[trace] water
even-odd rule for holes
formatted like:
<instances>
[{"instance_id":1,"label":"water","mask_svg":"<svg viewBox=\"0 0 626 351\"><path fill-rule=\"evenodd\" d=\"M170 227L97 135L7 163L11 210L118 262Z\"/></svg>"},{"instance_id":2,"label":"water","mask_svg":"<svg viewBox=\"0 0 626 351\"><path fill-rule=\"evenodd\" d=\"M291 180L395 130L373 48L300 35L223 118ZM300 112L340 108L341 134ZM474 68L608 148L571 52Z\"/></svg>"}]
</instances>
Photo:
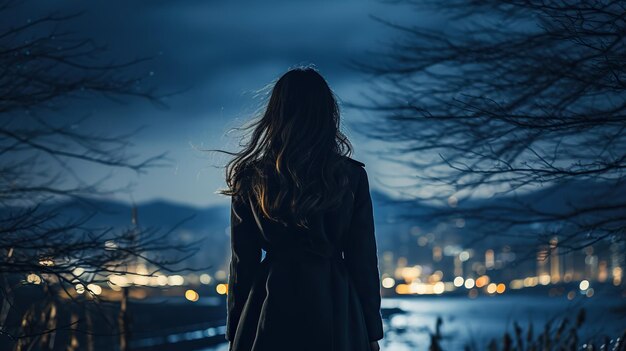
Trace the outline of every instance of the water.
<instances>
[{"instance_id":1,"label":"water","mask_svg":"<svg viewBox=\"0 0 626 351\"><path fill-rule=\"evenodd\" d=\"M391 298L383 299L383 308L399 308L407 312L403 314L395 314L385 321L385 337L380 343L382 351L412 351L427 350L430 344L430 333L434 330L437 318L441 317L443 321L442 330L444 337L442 345L445 350L462 350L467 343L475 345L481 350L493 337L500 341L505 331L513 332L513 322L517 321L525 331L531 322L536 335L541 332L546 322L550 320L560 321L565 316L574 321L580 308L584 308L587 313L584 330L587 336L599 335L618 336L626 329L626 316L614 309L626 306L626 299L616 296L607 297L597 296L590 298L579 296L570 301L565 297L555 297L516 295L505 295L475 298L439 296L423 297ZM223 344L204 351L228 351L228 344Z\"/></svg>"},{"instance_id":2,"label":"water","mask_svg":"<svg viewBox=\"0 0 626 351\"><path fill-rule=\"evenodd\" d=\"M579 310L583 307L587 313L584 330L587 336L600 335L619 336L626 326L626 318L613 310L626 302L622 299L616 298L609 299L578 297L571 301L564 297L553 297L514 295L472 298L462 297L437 297L385 299L382 307L397 307L408 312L404 314L392 315L386 326L385 340L381 343L385 350L395 351L414 350L426 350L430 344L430 333L434 331L437 317L441 317L443 321L442 332L444 339L441 346L448 350L460 350L468 343L479 347L485 345L492 339L501 340L505 332L513 333L513 324L515 320L525 331L532 322L535 334L541 333L546 322L552 320L558 323L564 316L574 321Z\"/></svg>"}]
</instances>

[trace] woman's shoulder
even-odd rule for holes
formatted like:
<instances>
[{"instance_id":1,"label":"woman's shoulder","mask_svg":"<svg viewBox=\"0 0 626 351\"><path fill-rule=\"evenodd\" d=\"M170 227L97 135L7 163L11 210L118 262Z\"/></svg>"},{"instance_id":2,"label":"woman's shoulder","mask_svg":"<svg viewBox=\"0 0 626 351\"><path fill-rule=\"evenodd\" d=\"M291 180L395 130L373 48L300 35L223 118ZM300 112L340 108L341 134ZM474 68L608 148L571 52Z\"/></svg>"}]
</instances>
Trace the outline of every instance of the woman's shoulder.
<instances>
[{"instance_id":1,"label":"woman's shoulder","mask_svg":"<svg viewBox=\"0 0 626 351\"><path fill-rule=\"evenodd\" d=\"M347 161L351 164L362 167L365 167L365 165L364 163L347 156L342 156L343 159Z\"/></svg>"}]
</instances>

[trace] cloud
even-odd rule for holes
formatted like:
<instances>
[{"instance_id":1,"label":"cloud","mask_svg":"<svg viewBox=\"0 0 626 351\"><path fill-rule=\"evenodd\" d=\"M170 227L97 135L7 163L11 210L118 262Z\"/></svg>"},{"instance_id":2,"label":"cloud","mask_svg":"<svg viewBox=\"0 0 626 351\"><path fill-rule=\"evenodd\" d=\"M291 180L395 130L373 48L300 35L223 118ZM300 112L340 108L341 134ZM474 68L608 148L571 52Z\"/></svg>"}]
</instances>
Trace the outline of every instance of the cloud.
<instances>
[{"instance_id":1,"label":"cloud","mask_svg":"<svg viewBox=\"0 0 626 351\"><path fill-rule=\"evenodd\" d=\"M119 175L116 181L122 183L132 180L138 183L134 196L138 201L154 198L164 198L201 205L220 200L211 193L222 185L222 172L207 165L208 161L191 148L190 144L222 148L228 141L223 132L246 118L257 105L252 93L276 78L289 67L299 63L315 63L341 99L353 98L363 86L360 74L345 67L347 59L362 58L368 49L374 49L391 31L368 17L373 13L385 17L408 20L416 16L400 6L385 5L377 1L349 0L296 1L292 0L270 1L98 1L84 2L67 1L30 3L14 20L19 21L52 11L62 12L84 10L83 15L67 25L77 33L108 45L107 55L99 59L121 61L137 57L154 56L153 60L134 68L136 74L150 74L149 82L166 92L186 88L185 92L167 99L170 109L158 110L144 101L133 101L128 105L116 105L106 101L91 101L86 105L71 105L64 118L71 119L84 114L86 108L94 116L83 127L117 132L143 126L149 127L137 137L135 151L146 156L168 150L177 168L151 173L135 180L132 175ZM99 169L86 169L82 171L97 174Z\"/></svg>"}]
</instances>

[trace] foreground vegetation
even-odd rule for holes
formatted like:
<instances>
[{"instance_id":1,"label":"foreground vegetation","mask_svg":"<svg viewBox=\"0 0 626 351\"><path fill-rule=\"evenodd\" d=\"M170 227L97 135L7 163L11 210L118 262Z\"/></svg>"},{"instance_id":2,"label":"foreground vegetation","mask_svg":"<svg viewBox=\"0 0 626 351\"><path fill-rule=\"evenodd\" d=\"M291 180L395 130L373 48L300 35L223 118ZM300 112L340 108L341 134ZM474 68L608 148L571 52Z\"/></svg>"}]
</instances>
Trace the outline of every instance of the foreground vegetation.
<instances>
[{"instance_id":1,"label":"foreground vegetation","mask_svg":"<svg viewBox=\"0 0 626 351\"><path fill-rule=\"evenodd\" d=\"M585 321L585 310L581 309L573 322L566 317L559 322L549 322L545 324L541 332L535 333L532 323L524 330L516 321L513 326L513 334L505 332L501 340L492 339L485 347L474 344L465 345L465 351L477 351L481 350L496 351L571 351L579 350L590 351L600 350L605 351L626 351L626 331L616 338L600 335L596 335L590 338L583 338L582 328ZM444 351L441 345L444 338L441 329L443 323L442 319L438 317L435 330L431 335L430 351Z\"/></svg>"}]
</instances>

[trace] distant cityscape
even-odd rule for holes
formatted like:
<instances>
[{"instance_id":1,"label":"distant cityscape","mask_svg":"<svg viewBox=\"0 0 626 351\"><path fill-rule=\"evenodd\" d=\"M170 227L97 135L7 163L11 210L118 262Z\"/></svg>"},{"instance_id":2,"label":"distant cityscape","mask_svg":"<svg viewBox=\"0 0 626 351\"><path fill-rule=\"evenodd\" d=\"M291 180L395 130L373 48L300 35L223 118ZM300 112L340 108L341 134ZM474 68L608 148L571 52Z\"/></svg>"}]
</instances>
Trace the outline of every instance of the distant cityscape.
<instances>
[{"instance_id":1,"label":"distant cityscape","mask_svg":"<svg viewBox=\"0 0 626 351\"><path fill-rule=\"evenodd\" d=\"M478 252L472 249L464 250L456 246L427 246L425 237L419 237L420 243L416 243L433 262L429 264L416 264L410 257L398 256L392 251L383 251L380 263L382 291L384 296L403 295L436 295L461 292L472 298L482 294L494 295L537 286L558 286L563 283L575 283L578 289L560 293L555 289L549 291L551 295L565 295L570 300L581 294L591 298L594 294L594 283L603 283L621 287L623 283L624 243L611 243L609 256L595 254L592 245L579 252L572 252L562 255L558 253L557 238L553 239L553 247L538 249L536 259L516 265L514 269L506 269L515 260L516 254L506 247ZM105 295L114 299L123 288L133 287L131 297L140 299L161 294L168 296L181 296L192 302L198 301L201 297L226 295L228 272L223 268L210 272L166 275L158 273L149 276L150 268L146 263L138 262L131 270L131 274L108 276L105 282L74 286L77 294ZM32 273L26 279L28 283L39 284L42 280ZM72 273L77 276L83 276L85 269L79 267ZM135 289L138 287L150 287L159 289Z\"/></svg>"},{"instance_id":2,"label":"distant cityscape","mask_svg":"<svg viewBox=\"0 0 626 351\"><path fill-rule=\"evenodd\" d=\"M511 290L578 282L579 292L589 297L594 295L593 283L610 283L615 286L621 286L623 281L624 253L624 242L609 243L609 250L594 251L594 246L565 253L559 253L558 237L553 238L550 245L538 248L534 257L529 259L521 258L526 253L516 253L507 245L498 248L476 249L464 249L457 245L440 246L435 243L433 234L419 235L414 248L410 249L412 255L404 256L391 251L382 252L381 265L382 285L385 290L392 290L396 294L405 295L415 294L419 295L442 294L459 290L466 291L469 297L476 297L479 293L498 294ZM567 297L573 299L572 290Z\"/></svg>"},{"instance_id":3,"label":"distant cityscape","mask_svg":"<svg viewBox=\"0 0 626 351\"><path fill-rule=\"evenodd\" d=\"M571 300L578 294L593 298L596 284L611 285L625 293L623 276L625 264L626 242L601 243L579 250L560 252L558 235L552 238L549 245L541 245L532 250L516 251L512 246L492 240L493 248L485 243L468 248L463 247L459 232L466 224L459 219L450 226L440 224L430 228L424 228L404 222L389 220L392 209L378 211L377 233L382 295L386 297L405 295L428 295L461 294L473 298L483 295L494 295L537 287L547 287L549 296L564 296ZM198 266L206 265L207 257L217 262L207 270L172 274L158 271L145 260L135 261L126 274L114 274L104 277L89 277L89 267L76 267L72 273L77 277L92 282L88 284L77 283L74 287L76 295L102 295L114 300L120 298L122 291L127 290L130 297L138 299L159 296L182 298L194 302L207 297L222 298L227 294L228 266L230 258L228 216L228 207L212 209L209 218L219 218L217 222L212 223L204 248L190 262ZM164 217L159 213L172 211L168 204L161 204L147 213L147 220ZM175 233L175 240L191 240L196 236L194 227L181 229ZM42 278L33 273L24 278L26 283L41 284ZM131 221L134 225L138 223L137 212L134 208ZM107 249L114 250L116 243L107 243ZM43 260L40 265L54 264Z\"/></svg>"}]
</instances>

